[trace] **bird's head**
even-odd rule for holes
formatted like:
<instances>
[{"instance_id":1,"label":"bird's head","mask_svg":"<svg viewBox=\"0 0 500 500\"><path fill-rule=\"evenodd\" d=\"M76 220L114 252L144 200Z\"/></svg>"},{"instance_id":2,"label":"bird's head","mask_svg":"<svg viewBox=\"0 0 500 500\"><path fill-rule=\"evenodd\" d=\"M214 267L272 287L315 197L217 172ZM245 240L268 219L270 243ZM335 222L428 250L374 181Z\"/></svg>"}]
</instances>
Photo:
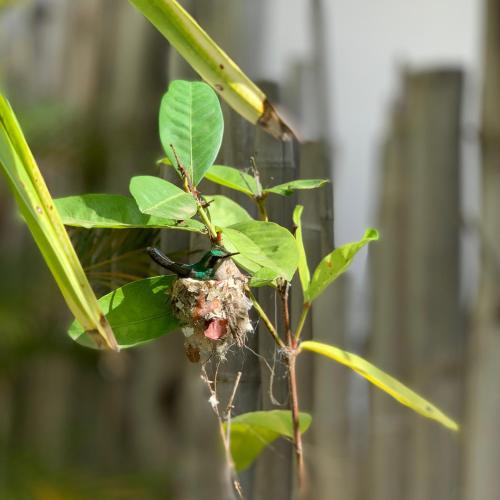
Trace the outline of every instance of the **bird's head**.
<instances>
[{"instance_id":1,"label":"bird's head","mask_svg":"<svg viewBox=\"0 0 500 500\"><path fill-rule=\"evenodd\" d=\"M239 254L239 252L230 253L220 248L215 248L206 253L206 268L215 268L219 265L226 259Z\"/></svg>"}]
</instances>

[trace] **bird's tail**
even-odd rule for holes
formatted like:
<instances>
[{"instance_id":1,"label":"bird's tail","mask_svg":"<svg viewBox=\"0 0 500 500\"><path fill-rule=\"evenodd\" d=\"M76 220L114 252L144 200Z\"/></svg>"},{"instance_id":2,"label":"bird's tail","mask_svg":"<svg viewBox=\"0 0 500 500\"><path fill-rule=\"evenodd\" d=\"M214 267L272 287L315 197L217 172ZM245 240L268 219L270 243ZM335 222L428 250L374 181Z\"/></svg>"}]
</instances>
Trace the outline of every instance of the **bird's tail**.
<instances>
[{"instance_id":1,"label":"bird's tail","mask_svg":"<svg viewBox=\"0 0 500 500\"><path fill-rule=\"evenodd\" d=\"M191 270L180 264L176 263L170 259L162 252L158 249L153 247L147 247L147 252L154 262L166 269L171 271L177 275L181 277L189 277L191 273Z\"/></svg>"}]
</instances>

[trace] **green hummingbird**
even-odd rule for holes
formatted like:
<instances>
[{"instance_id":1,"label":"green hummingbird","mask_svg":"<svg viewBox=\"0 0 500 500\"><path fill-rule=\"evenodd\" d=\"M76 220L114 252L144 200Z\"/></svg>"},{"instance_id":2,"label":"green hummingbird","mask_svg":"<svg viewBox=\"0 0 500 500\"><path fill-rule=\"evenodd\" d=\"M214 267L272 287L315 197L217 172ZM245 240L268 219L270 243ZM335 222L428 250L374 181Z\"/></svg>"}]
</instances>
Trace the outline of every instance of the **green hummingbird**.
<instances>
[{"instance_id":1,"label":"green hummingbird","mask_svg":"<svg viewBox=\"0 0 500 500\"><path fill-rule=\"evenodd\" d=\"M159 250L153 247L148 247L147 251L150 257L159 265L171 271L181 278L191 278L199 280L209 280L214 279L217 269L223 260L235 255L239 254L239 252L229 253L222 249L218 248L214 248L204 254L200 260L193 264L176 263L170 259Z\"/></svg>"}]
</instances>

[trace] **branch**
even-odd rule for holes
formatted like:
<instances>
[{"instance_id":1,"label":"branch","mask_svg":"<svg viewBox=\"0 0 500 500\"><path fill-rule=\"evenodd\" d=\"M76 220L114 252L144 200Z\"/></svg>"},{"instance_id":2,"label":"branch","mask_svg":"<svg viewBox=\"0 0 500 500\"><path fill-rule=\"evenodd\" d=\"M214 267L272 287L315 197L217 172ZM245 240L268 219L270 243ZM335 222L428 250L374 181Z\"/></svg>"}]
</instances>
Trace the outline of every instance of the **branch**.
<instances>
[{"instance_id":1,"label":"branch","mask_svg":"<svg viewBox=\"0 0 500 500\"><path fill-rule=\"evenodd\" d=\"M288 358L287 356L289 374L288 378L291 404L294 440L298 479L299 490L304 493L305 481L305 472L303 456L302 435L300 430L299 407L299 403L297 386L296 367L296 357L298 353L296 340L291 331L289 307L289 295L290 283L286 282L283 286L279 287L279 291L281 296L283 307L283 315L284 325L288 346Z\"/></svg>"},{"instance_id":2,"label":"branch","mask_svg":"<svg viewBox=\"0 0 500 500\"><path fill-rule=\"evenodd\" d=\"M276 343L280 348L285 349L286 346L279 336L274 326L262 308L254 295L248 286L246 286L245 289L255 309L266 326L273 337Z\"/></svg>"}]
</instances>

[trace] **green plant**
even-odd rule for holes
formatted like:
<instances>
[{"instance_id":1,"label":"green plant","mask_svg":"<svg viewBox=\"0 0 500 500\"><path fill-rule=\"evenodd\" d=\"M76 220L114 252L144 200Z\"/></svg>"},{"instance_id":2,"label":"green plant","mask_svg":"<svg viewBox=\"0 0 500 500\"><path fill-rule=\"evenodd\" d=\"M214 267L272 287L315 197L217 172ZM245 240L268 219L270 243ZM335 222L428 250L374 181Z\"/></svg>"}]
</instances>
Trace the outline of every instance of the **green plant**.
<instances>
[{"instance_id":1,"label":"green plant","mask_svg":"<svg viewBox=\"0 0 500 500\"><path fill-rule=\"evenodd\" d=\"M228 413L220 413L221 434L228 450L228 459L238 471L248 466L264 447L279 436L293 436L300 478L303 465L301 434L309 425L311 417L300 413L295 369L296 359L306 351L314 352L346 365L405 405L453 430L459 427L438 409L395 379L358 356L333 346L311 341L301 341L302 328L314 302L350 265L358 251L378 238L377 230L369 229L359 241L343 245L325 256L311 275L302 239L301 215L304 208L298 205L293 214L294 234L270 220L266 205L267 196L286 196L296 190L318 188L328 181L317 179L298 180L280 186L262 187L258 178L229 166L213 165L221 143L223 128L222 116L215 93L203 82L174 81L170 86L160 106L160 137L167 156L165 162L178 172L179 186L158 177L133 177L130 183L131 198L107 194L74 196L56 200L56 206L64 223L72 226L121 228L125 227L160 228L167 230L185 230L197 233L212 246L223 246L228 252L240 252L233 259L250 277L243 289L287 360L292 412L256 412L239 416L226 423ZM185 325L170 301L177 280L175 276L157 276L130 283L101 298L99 303L115 333L120 348L129 348L175 331ZM259 215L258 221L233 200L223 196L204 197L197 188L203 178L246 194L256 205ZM281 332L265 313L251 289L263 286L274 287L281 298L284 317L284 328ZM297 325L291 325L288 307L288 297L292 279L297 271L303 295L303 308ZM72 338L84 345L95 347L82 324L75 320L69 331Z\"/></svg>"},{"instance_id":2,"label":"green plant","mask_svg":"<svg viewBox=\"0 0 500 500\"><path fill-rule=\"evenodd\" d=\"M251 302L287 361L292 411L255 412L231 418L231 400L225 412L219 412L215 390L204 376L212 393L213 407L219 418L221 436L227 452L228 462L237 472L249 466L265 446L281 436L294 438L299 481L303 476L302 434L311 423L311 416L300 412L297 392L296 359L306 351L314 352L346 365L405 405L453 430L459 426L438 409L398 381L358 356L331 345L301 340L302 329L314 301L348 268L358 251L379 237L376 230L370 228L359 241L343 245L325 256L311 275L302 239L301 215L304 208L297 205L293 214L294 233L271 221L265 204L270 195L287 196L296 190L320 188L327 180L303 179L272 187L263 187L258 178L229 166L213 165L222 140L223 120L218 99L210 87L200 82L174 81L162 101L160 109L160 138L167 156L164 161L177 171L179 186L155 176L136 176L130 180L130 197L107 194L87 194L52 200L27 146L12 111L5 100L0 100L0 163L26 220L76 319L69 329L70 337L87 347L111 347L130 348L183 328L195 328L198 320L179 308L179 302L194 303L193 309L198 315L201 308L214 314L217 301L200 304L200 291L205 286L218 286L194 280L188 281L179 292L180 280L173 276L156 276L131 282L102 297L97 304L62 224L86 228L147 228L190 231L199 234L211 247L223 247L234 255L234 260L247 274L248 280L235 268L229 268L223 282L226 295L219 290L215 298L224 301L224 319L210 326L202 325L201 343L189 344L188 356L195 361L214 352L223 359L225 350L219 348L239 327L241 335L233 342L239 347L243 346L249 323L243 318L243 326L231 326L231 311L238 309L238 318L244 317ZM260 220L255 220L244 208L225 196L204 197L197 187L203 178L246 194L255 204ZM267 316L251 289L264 286L274 287L281 298L284 321L282 332ZM303 298L303 308L297 325L291 325L288 299L292 278L298 272ZM106 342L96 342L96 329L100 334ZM234 398L239 380L238 376L233 393Z\"/></svg>"}]
</instances>

